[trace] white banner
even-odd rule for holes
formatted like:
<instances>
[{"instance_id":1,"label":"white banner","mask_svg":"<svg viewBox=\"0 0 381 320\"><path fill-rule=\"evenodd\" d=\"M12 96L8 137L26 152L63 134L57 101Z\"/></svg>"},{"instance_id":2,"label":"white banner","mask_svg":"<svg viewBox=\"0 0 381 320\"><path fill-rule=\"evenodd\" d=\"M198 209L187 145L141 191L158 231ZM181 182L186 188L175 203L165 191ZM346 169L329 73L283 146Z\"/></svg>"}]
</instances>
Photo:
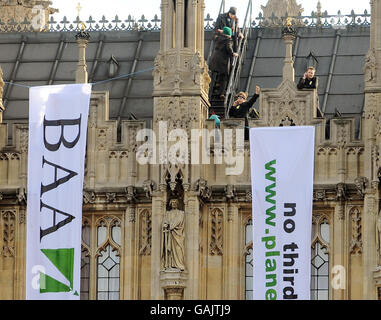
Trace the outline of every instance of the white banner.
<instances>
[{"instance_id":1,"label":"white banner","mask_svg":"<svg viewBox=\"0 0 381 320\"><path fill-rule=\"evenodd\" d=\"M270 128L250 128L251 167L253 210L253 295L255 300L310 300L311 243L314 158L314 143L315 127L272 127Z\"/></svg>"},{"instance_id":2,"label":"white banner","mask_svg":"<svg viewBox=\"0 0 381 320\"><path fill-rule=\"evenodd\" d=\"M79 299L80 289L81 243L82 209L82 197L88 116L91 91L91 84L72 84L64 85L36 87L30 88L28 175L26 282L26 299L57 299L74 300Z\"/></svg>"}]
</instances>

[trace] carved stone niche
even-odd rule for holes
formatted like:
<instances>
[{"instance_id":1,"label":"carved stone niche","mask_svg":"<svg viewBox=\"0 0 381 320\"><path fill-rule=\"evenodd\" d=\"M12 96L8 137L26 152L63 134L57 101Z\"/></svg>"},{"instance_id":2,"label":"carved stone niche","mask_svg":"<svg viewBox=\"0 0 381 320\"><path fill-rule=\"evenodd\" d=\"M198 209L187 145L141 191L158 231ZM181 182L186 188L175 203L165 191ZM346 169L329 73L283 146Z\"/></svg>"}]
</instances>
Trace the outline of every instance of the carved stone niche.
<instances>
[{"instance_id":1,"label":"carved stone niche","mask_svg":"<svg viewBox=\"0 0 381 320\"><path fill-rule=\"evenodd\" d=\"M151 200L153 192L157 189L156 184L153 180L148 180L150 179L143 181L143 189L146 194L146 197Z\"/></svg>"},{"instance_id":2,"label":"carved stone niche","mask_svg":"<svg viewBox=\"0 0 381 320\"><path fill-rule=\"evenodd\" d=\"M208 94L210 81L208 73L208 67L206 63L202 58L199 52L194 52L188 49L183 49L180 55L180 59L178 59L178 53L176 49L172 49L165 54L158 54L155 59L154 64L155 68L153 72L154 82L154 89L153 96L167 96L196 95L202 93L206 98Z\"/></svg>"},{"instance_id":3,"label":"carved stone niche","mask_svg":"<svg viewBox=\"0 0 381 320\"><path fill-rule=\"evenodd\" d=\"M365 191L368 184L368 179L365 177L357 177L354 181L357 192L361 197L364 197Z\"/></svg>"},{"instance_id":4,"label":"carved stone niche","mask_svg":"<svg viewBox=\"0 0 381 320\"><path fill-rule=\"evenodd\" d=\"M212 193L210 189L206 180L202 178L201 178L197 180L195 184L194 189L198 194L201 199L205 201L210 199Z\"/></svg>"},{"instance_id":5,"label":"carved stone niche","mask_svg":"<svg viewBox=\"0 0 381 320\"><path fill-rule=\"evenodd\" d=\"M325 121L319 117L317 90L298 90L294 82L287 79L280 84L278 88L270 89L262 89L262 93L260 99L260 119L256 120L255 121L256 126L296 126L318 124Z\"/></svg>"}]
</instances>

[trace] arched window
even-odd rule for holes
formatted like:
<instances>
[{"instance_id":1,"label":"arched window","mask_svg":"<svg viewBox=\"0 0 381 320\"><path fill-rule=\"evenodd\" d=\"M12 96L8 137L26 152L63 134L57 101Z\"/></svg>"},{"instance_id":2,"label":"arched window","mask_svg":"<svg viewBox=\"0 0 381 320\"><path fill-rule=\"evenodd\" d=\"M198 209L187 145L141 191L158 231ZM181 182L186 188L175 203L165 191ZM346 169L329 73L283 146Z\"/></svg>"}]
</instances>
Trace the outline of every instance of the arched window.
<instances>
[{"instance_id":1,"label":"arched window","mask_svg":"<svg viewBox=\"0 0 381 320\"><path fill-rule=\"evenodd\" d=\"M248 300L252 300L253 298L253 243L252 224L252 220L250 219L247 223L245 227L245 299Z\"/></svg>"},{"instance_id":2,"label":"arched window","mask_svg":"<svg viewBox=\"0 0 381 320\"><path fill-rule=\"evenodd\" d=\"M121 233L120 222L115 219L111 221L112 222L103 220L98 224L97 233L97 243L100 247L97 252L97 300L120 300L120 255Z\"/></svg>"},{"instance_id":3,"label":"arched window","mask_svg":"<svg viewBox=\"0 0 381 320\"><path fill-rule=\"evenodd\" d=\"M80 300L89 300L90 296L90 244L91 228L89 220L84 219L82 226L82 240L81 263L81 285Z\"/></svg>"},{"instance_id":4,"label":"arched window","mask_svg":"<svg viewBox=\"0 0 381 320\"><path fill-rule=\"evenodd\" d=\"M311 257L311 300L329 300L329 254L330 226L327 217L318 215L313 217L312 234Z\"/></svg>"}]
</instances>

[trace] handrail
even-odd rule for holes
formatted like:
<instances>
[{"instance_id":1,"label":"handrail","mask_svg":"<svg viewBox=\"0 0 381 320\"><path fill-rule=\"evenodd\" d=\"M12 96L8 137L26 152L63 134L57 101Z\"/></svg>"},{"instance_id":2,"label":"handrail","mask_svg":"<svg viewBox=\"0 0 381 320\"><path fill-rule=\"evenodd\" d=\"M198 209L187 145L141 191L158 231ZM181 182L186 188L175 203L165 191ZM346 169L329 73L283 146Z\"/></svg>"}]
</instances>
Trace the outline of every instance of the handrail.
<instances>
[{"instance_id":1,"label":"handrail","mask_svg":"<svg viewBox=\"0 0 381 320\"><path fill-rule=\"evenodd\" d=\"M244 37L239 39L238 52L239 57L234 57L230 74L224 103L225 111L225 118L228 118L229 109L233 102L235 93L240 77L243 62L245 58L247 45L247 40L250 35L252 18L252 0L249 0L243 26L242 33Z\"/></svg>"}]
</instances>

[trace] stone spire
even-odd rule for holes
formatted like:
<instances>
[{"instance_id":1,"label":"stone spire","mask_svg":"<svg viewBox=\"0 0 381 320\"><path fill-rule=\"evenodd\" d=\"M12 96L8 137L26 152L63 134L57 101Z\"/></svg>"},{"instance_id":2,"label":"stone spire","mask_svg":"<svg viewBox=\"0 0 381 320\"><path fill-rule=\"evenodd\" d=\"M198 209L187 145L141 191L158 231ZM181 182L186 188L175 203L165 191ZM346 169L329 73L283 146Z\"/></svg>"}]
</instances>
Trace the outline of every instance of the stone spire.
<instances>
[{"instance_id":1,"label":"stone spire","mask_svg":"<svg viewBox=\"0 0 381 320\"><path fill-rule=\"evenodd\" d=\"M269 19L273 14L276 17L280 18L288 16L292 17L296 17L300 15L301 15L304 10L301 5L297 4L296 0L269 0L266 6L261 6L261 7L263 11L263 15L265 19Z\"/></svg>"},{"instance_id":2,"label":"stone spire","mask_svg":"<svg viewBox=\"0 0 381 320\"><path fill-rule=\"evenodd\" d=\"M80 31L80 32L76 34L76 41L78 45L79 52L79 56L78 61L76 73L76 83L88 83L88 76L86 60L86 48L90 37L89 33L84 31Z\"/></svg>"},{"instance_id":3,"label":"stone spire","mask_svg":"<svg viewBox=\"0 0 381 320\"><path fill-rule=\"evenodd\" d=\"M374 91L376 88L379 93L381 89L381 76L378 74L381 74L381 0L370 0L371 10L371 28L370 43L370 47L365 59L364 74L364 78L366 87L366 91Z\"/></svg>"},{"instance_id":4,"label":"stone spire","mask_svg":"<svg viewBox=\"0 0 381 320\"><path fill-rule=\"evenodd\" d=\"M362 135L365 146L364 171L364 175L369 182L369 186L365 192L364 201L364 207L366 213L362 222L363 246L363 274L362 278L363 292L363 299L376 299L375 283L380 283L381 279L381 268L378 264L380 257L380 253L377 249L376 244L376 237L377 231L376 227L377 219L377 215L380 210L380 197L379 193L380 175L381 170L379 160L381 141L381 114L380 110L381 92L381 0L370 0L371 16L370 47L365 59L364 73L365 89L365 96L363 121L361 125L363 129Z\"/></svg>"},{"instance_id":5,"label":"stone spire","mask_svg":"<svg viewBox=\"0 0 381 320\"><path fill-rule=\"evenodd\" d=\"M296 30L292 27L291 18L287 18L286 26L283 28L282 32L282 36L285 42L286 48L286 52L283 69L283 81L287 79L293 82L295 77L295 72L293 64L292 52L293 42L295 40L296 36Z\"/></svg>"},{"instance_id":6,"label":"stone spire","mask_svg":"<svg viewBox=\"0 0 381 320\"><path fill-rule=\"evenodd\" d=\"M0 0L0 21L6 24L13 20L14 22L18 23L22 23L25 19L32 24L31 25L35 31L41 31L48 26L49 16L59 11L50 7L53 1L45 0Z\"/></svg>"},{"instance_id":7,"label":"stone spire","mask_svg":"<svg viewBox=\"0 0 381 320\"><path fill-rule=\"evenodd\" d=\"M205 6L203 1L179 0L162 0L161 9L162 11L160 45L160 50L155 60L154 81L154 96L163 96L198 95L201 93L207 101L210 79L208 73L208 69L204 57L204 24L203 17Z\"/></svg>"},{"instance_id":8,"label":"stone spire","mask_svg":"<svg viewBox=\"0 0 381 320\"><path fill-rule=\"evenodd\" d=\"M3 105L3 91L4 85L3 76L3 72L0 66L0 123L2 123L2 115L5 109Z\"/></svg>"},{"instance_id":9,"label":"stone spire","mask_svg":"<svg viewBox=\"0 0 381 320\"><path fill-rule=\"evenodd\" d=\"M79 56L78 61L76 73L76 83L88 83L88 76L86 60L86 50L88 42L90 38L90 34L89 33L85 31L86 27L84 23L81 21L80 23L81 27L81 31L76 34L76 41L78 45L79 52ZM80 13L81 7L79 2L77 7L78 11L78 18L80 17Z\"/></svg>"}]
</instances>

